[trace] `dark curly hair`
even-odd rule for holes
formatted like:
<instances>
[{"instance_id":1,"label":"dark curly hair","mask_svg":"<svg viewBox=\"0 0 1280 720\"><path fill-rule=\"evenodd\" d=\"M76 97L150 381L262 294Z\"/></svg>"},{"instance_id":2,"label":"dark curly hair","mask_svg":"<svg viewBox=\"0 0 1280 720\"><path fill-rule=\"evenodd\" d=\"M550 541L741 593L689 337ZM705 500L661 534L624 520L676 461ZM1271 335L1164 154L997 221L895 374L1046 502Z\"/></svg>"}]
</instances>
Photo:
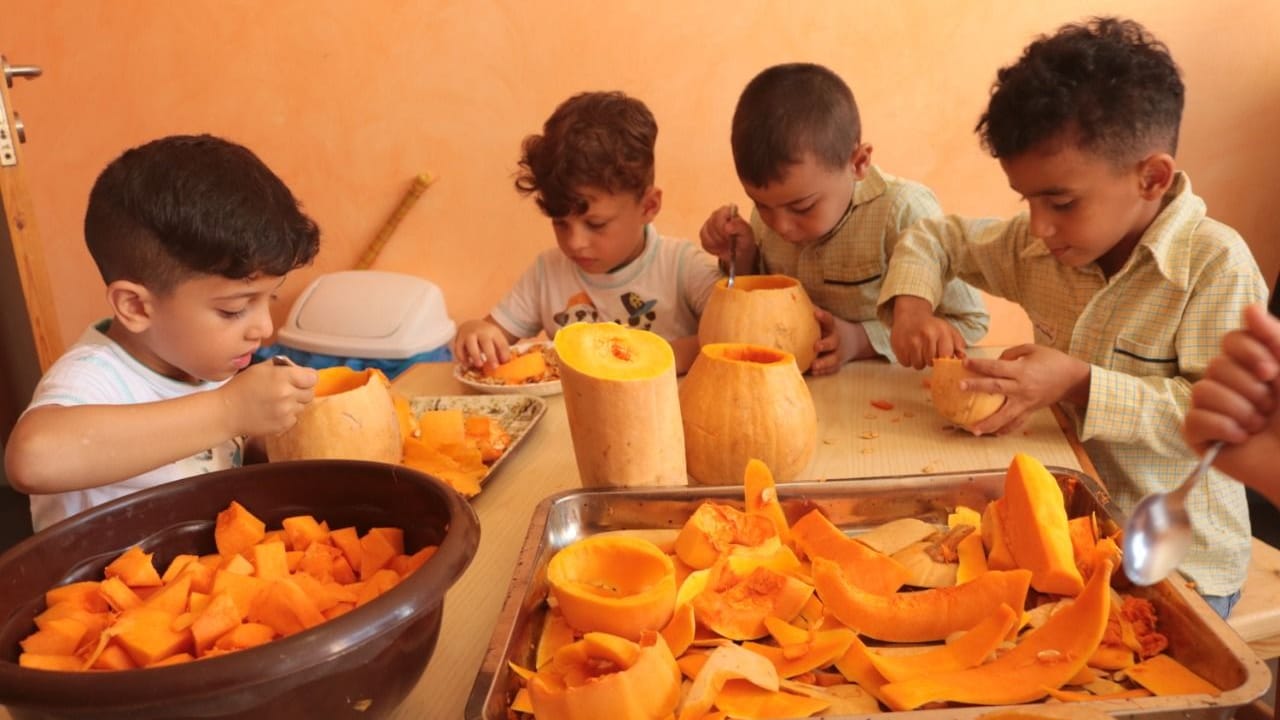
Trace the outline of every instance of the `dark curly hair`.
<instances>
[{"instance_id":1,"label":"dark curly hair","mask_svg":"<svg viewBox=\"0 0 1280 720\"><path fill-rule=\"evenodd\" d=\"M523 195L533 195L544 214L553 219L586 212L589 204L580 193L587 188L597 188L612 193L633 193L639 198L654 182L654 150L658 129L653 115L641 101L616 91L579 93L561 103L545 123L542 135L530 135L523 141L515 187Z\"/></svg>"},{"instance_id":2,"label":"dark curly hair","mask_svg":"<svg viewBox=\"0 0 1280 720\"><path fill-rule=\"evenodd\" d=\"M136 282L161 295L170 292L177 284L194 275L208 274L240 279L260 274L280 275L311 262L318 249L319 229L303 211L287 186L255 154L241 145L209 135L165 137L126 151L101 171L90 193L84 224L85 242L106 284L122 279Z\"/></svg>"},{"instance_id":3,"label":"dark curly hair","mask_svg":"<svg viewBox=\"0 0 1280 720\"><path fill-rule=\"evenodd\" d=\"M732 118L731 144L737 175L748 185L762 187L781 180L789 166L801 161L805 153L812 153L826 168L841 168L848 162L861 137L860 117L852 91L836 73L820 65L808 63L792 63L772 66L757 74L742 91Z\"/></svg>"},{"instance_id":4,"label":"dark curly hair","mask_svg":"<svg viewBox=\"0 0 1280 720\"><path fill-rule=\"evenodd\" d=\"M1110 17L1095 17L1084 23L1063 25L1053 36L1041 36L1027 47L1017 62L998 71L987 110L975 126L984 147L996 158L1011 158L1066 132L1071 143L1120 165L1156 148L1175 153L1185 93L1179 70L1166 47L1137 22Z\"/></svg>"}]
</instances>

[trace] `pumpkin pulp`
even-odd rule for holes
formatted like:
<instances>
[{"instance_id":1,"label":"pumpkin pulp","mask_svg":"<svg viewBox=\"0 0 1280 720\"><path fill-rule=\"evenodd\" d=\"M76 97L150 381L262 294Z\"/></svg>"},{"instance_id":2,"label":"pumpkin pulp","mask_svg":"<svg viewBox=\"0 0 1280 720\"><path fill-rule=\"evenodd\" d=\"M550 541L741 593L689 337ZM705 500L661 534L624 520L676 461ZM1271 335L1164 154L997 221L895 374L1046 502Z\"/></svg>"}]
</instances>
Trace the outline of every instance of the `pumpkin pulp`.
<instances>
[{"instance_id":1,"label":"pumpkin pulp","mask_svg":"<svg viewBox=\"0 0 1280 720\"><path fill-rule=\"evenodd\" d=\"M668 623L674 611L676 592L673 561L650 541L620 536L585 538L557 552L548 565L547 578L565 620L569 625L582 632L603 632L634 640L646 631L663 629Z\"/></svg>"}]
</instances>

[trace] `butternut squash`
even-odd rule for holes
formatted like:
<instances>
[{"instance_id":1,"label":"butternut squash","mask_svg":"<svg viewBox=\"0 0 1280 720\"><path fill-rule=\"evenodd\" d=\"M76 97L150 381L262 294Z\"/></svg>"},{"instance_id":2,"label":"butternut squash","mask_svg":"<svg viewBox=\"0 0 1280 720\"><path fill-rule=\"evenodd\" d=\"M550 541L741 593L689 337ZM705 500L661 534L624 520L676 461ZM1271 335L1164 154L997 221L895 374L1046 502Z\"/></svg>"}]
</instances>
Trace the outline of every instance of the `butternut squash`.
<instances>
[{"instance_id":1,"label":"butternut squash","mask_svg":"<svg viewBox=\"0 0 1280 720\"><path fill-rule=\"evenodd\" d=\"M700 319L698 337L700 344L723 343L744 343L774 348L791 354L800 372L806 372L816 356L815 344L820 337L820 329L814 312L815 308L798 280L782 275L757 275L736 277L734 288L729 288L725 279L717 282Z\"/></svg>"},{"instance_id":2,"label":"butternut squash","mask_svg":"<svg viewBox=\"0 0 1280 720\"><path fill-rule=\"evenodd\" d=\"M930 394L933 405L942 416L955 425L967 429L995 413L1005 402L1005 395L959 389L963 380L982 377L965 368L961 359L953 358L935 358L930 381Z\"/></svg>"},{"instance_id":3,"label":"butternut squash","mask_svg":"<svg viewBox=\"0 0 1280 720\"><path fill-rule=\"evenodd\" d=\"M1032 571L1031 587L1045 593L1074 596L1082 590L1083 580L1075 561L1063 496L1057 481L1037 459L1019 452L1009 466L1004 487L1004 496L999 510L1001 523L1009 549L1017 565Z\"/></svg>"},{"instance_id":4,"label":"butternut squash","mask_svg":"<svg viewBox=\"0 0 1280 720\"><path fill-rule=\"evenodd\" d=\"M398 464L402 455L401 427L386 377L377 368L357 372L344 366L320 369L314 400L299 413L296 424L283 433L265 438L268 459L274 461L323 458L359 459Z\"/></svg>"},{"instance_id":5,"label":"butternut squash","mask_svg":"<svg viewBox=\"0 0 1280 720\"><path fill-rule=\"evenodd\" d=\"M679 389L688 472L692 483L706 485L735 485L743 482L748 461L754 458L765 464L777 482L795 481L811 459L816 446L817 420L811 394L790 353L758 345L718 343L703 346Z\"/></svg>"},{"instance_id":6,"label":"butternut squash","mask_svg":"<svg viewBox=\"0 0 1280 720\"><path fill-rule=\"evenodd\" d=\"M552 557L547 569L547 581L566 622L580 632L602 632L637 641L644 632L661 630L669 623L675 608L676 592L673 563L669 557L648 541L622 536L588 537L563 548Z\"/></svg>"},{"instance_id":7,"label":"butternut squash","mask_svg":"<svg viewBox=\"0 0 1280 720\"><path fill-rule=\"evenodd\" d=\"M582 485L586 487L666 486L686 484L685 439L681 419L673 350L663 338L648 331L625 328L613 323L577 323L560 330L555 337L555 348L560 358L565 407Z\"/></svg>"}]
</instances>

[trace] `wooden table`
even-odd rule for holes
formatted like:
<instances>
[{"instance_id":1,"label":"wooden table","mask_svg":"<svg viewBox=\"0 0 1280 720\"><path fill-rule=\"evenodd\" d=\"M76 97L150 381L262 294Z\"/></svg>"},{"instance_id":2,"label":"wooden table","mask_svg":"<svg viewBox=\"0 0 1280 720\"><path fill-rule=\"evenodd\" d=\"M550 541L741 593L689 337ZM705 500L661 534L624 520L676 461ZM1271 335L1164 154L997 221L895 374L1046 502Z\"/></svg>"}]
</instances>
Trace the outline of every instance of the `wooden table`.
<instances>
[{"instance_id":1,"label":"wooden table","mask_svg":"<svg viewBox=\"0 0 1280 720\"><path fill-rule=\"evenodd\" d=\"M815 456L802 479L864 478L1006 468L1015 452L1026 452L1047 464L1078 470L1085 469L1052 412L1039 412L1024 431L1005 437L978 437L944 427L945 422L932 409L919 372L877 361L850 363L837 374L808 379L818 415L819 440ZM482 526L479 548L472 565L446 596L441 634L431 662L415 689L392 716L397 720L417 720L428 717L460 720L503 602L534 508L546 495L580 487L562 396L551 396L546 414L473 502ZM449 364L420 364L403 373L393 384L395 391L408 396L467 394L467 389L452 378ZM887 400L895 404L891 411L872 407L871 400Z\"/></svg>"}]
</instances>

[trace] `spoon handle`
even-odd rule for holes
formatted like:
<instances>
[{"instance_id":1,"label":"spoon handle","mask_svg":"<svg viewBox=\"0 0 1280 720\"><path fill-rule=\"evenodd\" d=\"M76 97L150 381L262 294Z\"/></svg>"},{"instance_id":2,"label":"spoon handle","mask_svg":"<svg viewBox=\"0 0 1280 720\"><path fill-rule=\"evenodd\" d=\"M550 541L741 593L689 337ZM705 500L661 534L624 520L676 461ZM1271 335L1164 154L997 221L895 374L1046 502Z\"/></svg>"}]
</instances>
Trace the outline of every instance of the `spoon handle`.
<instances>
[{"instance_id":1,"label":"spoon handle","mask_svg":"<svg viewBox=\"0 0 1280 720\"><path fill-rule=\"evenodd\" d=\"M1168 497L1179 504L1183 503L1185 497L1196 483L1205 473L1214 461L1225 444L1218 440L1209 446L1194 469L1178 487L1169 493Z\"/></svg>"}]
</instances>

